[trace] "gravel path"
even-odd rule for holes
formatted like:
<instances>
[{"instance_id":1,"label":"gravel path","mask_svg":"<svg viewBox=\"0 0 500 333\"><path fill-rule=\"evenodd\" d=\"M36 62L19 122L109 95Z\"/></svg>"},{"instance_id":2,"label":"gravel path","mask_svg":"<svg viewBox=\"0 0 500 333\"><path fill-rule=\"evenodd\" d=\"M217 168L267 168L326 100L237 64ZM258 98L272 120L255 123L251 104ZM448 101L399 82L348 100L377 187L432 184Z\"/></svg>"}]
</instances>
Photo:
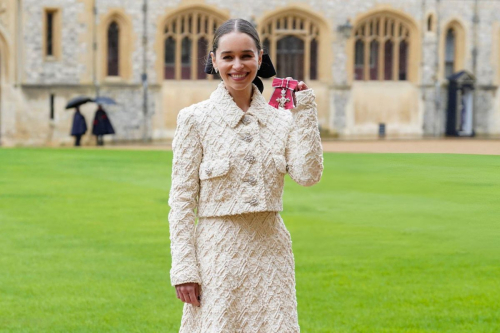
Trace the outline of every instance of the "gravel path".
<instances>
[{"instance_id":1,"label":"gravel path","mask_svg":"<svg viewBox=\"0 0 500 333\"><path fill-rule=\"evenodd\" d=\"M365 141L346 141L342 140L324 141L323 144L325 152L375 153L441 153L466 154L500 155L500 140L464 139L424 139L420 140L387 140ZM110 149L155 150L171 150L170 143L165 142L163 143L141 144L129 144L125 145L119 144L108 144L103 148ZM85 147L88 149L104 149L101 147Z\"/></svg>"},{"instance_id":2,"label":"gravel path","mask_svg":"<svg viewBox=\"0 0 500 333\"><path fill-rule=\"evenodd\" d=\"M467 154L500 155L500 140L461 139L448 139L430 140L425 139L421 140L391 140L369 141L324 141L324 151L333 152L347 152L358 153L362 152L371 153L440 153Z\"/></svg>"}]
</instances>

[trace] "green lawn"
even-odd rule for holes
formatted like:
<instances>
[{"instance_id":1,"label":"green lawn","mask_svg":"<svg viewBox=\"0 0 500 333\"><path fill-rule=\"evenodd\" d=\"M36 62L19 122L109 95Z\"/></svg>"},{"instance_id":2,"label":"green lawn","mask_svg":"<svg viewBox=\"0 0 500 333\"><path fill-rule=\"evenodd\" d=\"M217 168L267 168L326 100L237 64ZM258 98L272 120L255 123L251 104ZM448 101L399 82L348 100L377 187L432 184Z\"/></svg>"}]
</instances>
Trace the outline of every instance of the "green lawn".
<instances>
[{"instance_id":1,"label":"green lawn","mask_svg":"<svg viewBox=\"0 0 500 333\"><path fill-rule=\"evenodd\" d=\"M287 177L284 220L292 235L295 254L299 316L302 332L367 332L446 332L453 333L500 332L500 156L379 154L325 154L325 171L321 183L311 188L301 188ZM135 151L51 149L0 149L0 332L178 332L182 307L169 283L168 196L171 153L160 151Z\"/></svg>"}]
</instances>

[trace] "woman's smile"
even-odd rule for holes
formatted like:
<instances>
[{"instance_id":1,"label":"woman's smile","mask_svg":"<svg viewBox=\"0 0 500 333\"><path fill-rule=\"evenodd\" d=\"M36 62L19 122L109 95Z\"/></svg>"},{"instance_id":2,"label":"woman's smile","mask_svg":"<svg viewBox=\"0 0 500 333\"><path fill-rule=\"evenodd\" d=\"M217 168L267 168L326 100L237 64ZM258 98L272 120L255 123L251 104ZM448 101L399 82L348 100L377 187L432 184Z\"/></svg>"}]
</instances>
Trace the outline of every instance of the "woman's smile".
<instances>
[{"instance_id":1,"label":"woman's smile","mask_svg":"<svg viewBox=\"0 0 500 333\"><path fill-rule=\"evenodd\" d=\"M241 81L245 79L249 74L249 72L246 72L242 73L228 73L228 77L229 75L233 80L237 81Z\"/></svg>"}]
</instances>

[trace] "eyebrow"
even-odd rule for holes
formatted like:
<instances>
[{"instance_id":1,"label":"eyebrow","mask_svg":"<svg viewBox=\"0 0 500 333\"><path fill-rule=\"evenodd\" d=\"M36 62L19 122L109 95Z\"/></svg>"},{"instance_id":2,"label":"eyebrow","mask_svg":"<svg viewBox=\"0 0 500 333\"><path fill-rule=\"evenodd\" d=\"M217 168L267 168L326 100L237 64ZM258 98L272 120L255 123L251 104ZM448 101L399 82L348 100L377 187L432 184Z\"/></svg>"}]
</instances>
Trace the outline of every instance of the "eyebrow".
<instances>
[{"instance_id":1,"label":"eyebrow","mask_svg":"<svg viewBox=\"0 0 500 333\"><path fill-rule=\"evenodd\" d=\"M231 53L235 53L232 51L225 51L221 52L221 54ZM240 52L246 53L247 52L252 52L253 54L253 50L244 50Z\"/></svg>"}]
</instances>

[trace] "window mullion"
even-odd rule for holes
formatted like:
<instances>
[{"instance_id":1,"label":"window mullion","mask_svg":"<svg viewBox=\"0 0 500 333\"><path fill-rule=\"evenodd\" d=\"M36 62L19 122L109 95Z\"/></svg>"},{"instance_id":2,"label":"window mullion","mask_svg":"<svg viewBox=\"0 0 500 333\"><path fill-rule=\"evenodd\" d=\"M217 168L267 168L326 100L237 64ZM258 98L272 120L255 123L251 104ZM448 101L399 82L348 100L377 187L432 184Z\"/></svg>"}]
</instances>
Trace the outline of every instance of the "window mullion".
<instances>
[{"instance_id":1,"label":"window mullion","mask_svg":"<svg viewBox=\"0 0 500 333\"><path fill-rule=\"evenodd\" d=\"M400 57L399 53L400 45L400 36L399 32L400 28L400 21L396 19L394 30L394 35L393 62L393 80L398 82L399 78L399 65Z\"/></svg>"},{"instance_id":2,"label":"window mullion","mask_svg":"<svg viewBox=\"0 0 500 333\"><path fill-rule=\"evenodd\" d=\"M379 19L378 24L378 38L377 36L379 43L378 70L378 77L381 82L385 79L384 75L385 65L384 67L385 59L385 50L384 33L384 29L385 19L383 16Z\"/></svg>"},{"instance_id":3,"label":"window mullion","mask_svg":"<svg viewBox=\"0 0 500 333\"><path fill-rule=\"evenodd\" d=\"M175 79L180 81L181 77L182 61L181 57L182 53L181 54L182 42L182 36L180 32L179 33L180 28L178 22L179 24L179 20L176 20L176 29L175 40L176 42L175 47L176 45L175 54Z\"/></svg>"},{"instance_id":4,"label":"window mullion","mask_svg":"<svg viewBox=\"0 0 500 333\"><path fill-rule=\"evenodd\" d=\"M270 47L271 59L274 64L276 64L277 54L277 40L276 33L275 29L276 29L277 20L276 18L272 20L272 24L270 34Z\"/></svg>"},{"instance_id":5,"label":"window mullion","mask_svg":"<svg viewBox=\"0 0 500 333\"><path fill-rule=\"evenodd\" d=\"M365 26L365 36L363 37L364 47L365 48L364 55L364 76L363 80L368 81L366 80L370 80L369 70L370 68L370 40L367 35L369 34L368 27L369 26Z\"/></svg>"},{"instance_id":6,"label":"window mullion","mask_svg":"<svg viewBox=\"0 0 500 333\"><path fill-rule=\"evenodd\" d=\"M304 53L304 65L303 63L304 69L304 78L303 78L307 83L310 79L310 65L311 57L310 53L311 49L310 47L311 41L311 35L308 33L305 38ZM310 32L311 21L307 20L305 25L306 31Z\"/></svg>"},{"instance_id":7,"label":"window mullion","mask_svg":"<svg viewBox=\"0 0 500 333\"><path fill-rule=\"evenodd\" d=\"M191 79L193 80L197 80L198 68L198 61L197 57L198 53L198 42L199 36L197 33L197 14L196 12L192 14L191 27L191 32L190 37L192 41L191 52Z\"/></svg>"}]
</instances>

